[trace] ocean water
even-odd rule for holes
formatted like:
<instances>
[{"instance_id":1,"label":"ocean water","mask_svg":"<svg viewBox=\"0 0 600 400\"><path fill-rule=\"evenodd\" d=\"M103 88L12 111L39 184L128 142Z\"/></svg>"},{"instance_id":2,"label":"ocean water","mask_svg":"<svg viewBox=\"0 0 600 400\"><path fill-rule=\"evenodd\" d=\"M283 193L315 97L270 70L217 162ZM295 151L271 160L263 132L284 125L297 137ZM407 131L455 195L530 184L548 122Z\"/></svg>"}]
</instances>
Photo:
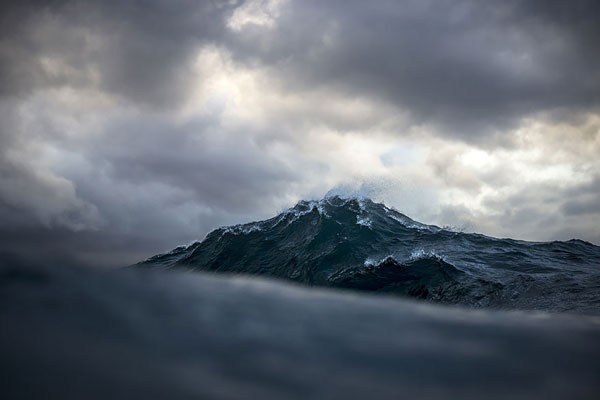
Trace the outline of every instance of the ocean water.
<instances>
[{"instance_id":1,"label":"ocean water","mask_svg":"<svg viewBox=\"0 0 600 400\"><path fill-rule=\"evenodd\" d=\"M536 243L458 232L420 223L388 207L367 200L330 197L320 201L303 202L268 220L216 229L203 240L151 258L132 267L112 270L0 262L0 369L2 398L13 399L352 399L356 398L497 399L599 399L600 391L599 247L582 241Z\"/></svg>"},{"instance_id":2,"label":"ocean water","mask_svg":"<svg viewBox=\"0 0 600 400\"><path fill-rule=\"evenodd\" d=\"M479 234L459 232L417 222L393 209L366 199L346 199L335 196L318 201L301 201L294 207L269 220L215 229L202 240L141 262L136 266L165 269L179 269L265 276L293 281L304 285L331 287L389 294L435 302L480 308L537 310L591 314L600 314L600 247L581 240L537 242L495 238Z\"/></svg>"},{"instance_id":3,"label":"ocean water","mask_svg":"<svg viewBox=\"0 0 600 400\"><path fill-rule=\"evenodd\" d=\"M256 277L234 277L194 272L129 269L102 271L81 268L0 266L0 371L3 399L365 399L425 398L430 399L597 399L600 392L600 317L539 312L475 310L361 292L310 287Z\"/></svg>"}]
</instances>

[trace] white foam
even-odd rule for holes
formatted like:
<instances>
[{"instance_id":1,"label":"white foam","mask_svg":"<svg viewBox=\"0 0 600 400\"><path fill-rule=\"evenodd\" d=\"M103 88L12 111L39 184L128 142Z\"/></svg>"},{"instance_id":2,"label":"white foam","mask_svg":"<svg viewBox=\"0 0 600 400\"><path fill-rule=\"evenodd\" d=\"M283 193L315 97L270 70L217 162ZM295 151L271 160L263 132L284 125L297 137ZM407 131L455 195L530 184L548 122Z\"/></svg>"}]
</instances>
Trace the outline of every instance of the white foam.
<instances>
[{"instance_id":1,"label":"white foam","mask_svg":"<svg viewBox=\"0 0 600 400\"><path fill-rule=\"evenodd\" d=\"M375 267L380 265L386 261L386 260L390 259L398 263L396 259L393 255L389 255L387 256L382 258L378 260L376 260L372 258L367 258L365 261L363 265L366 267Z\"/></svg>"},{"instance_id":2,"label":"white foam","mask_svg":"<svg viewBox=\"0 0 600 400\"><path fill-rule=\"evenodd\" d=\"M376 265L377 265L377 263L374 259L370 258L367 258L364 262L364 266L367 267L372 267Z\"/></svg>"},{"instance_id":3,"label":"white foam","mask_svg":"<svg viewBox=\"0 0 600 400\"><path fill-rule=\"evenodd\" d=\"M428 258L436 258L442 260L444 259L444 257L436 252L436 251L431 249L427 250L421 249L415 249L411 254L410 259L411 261L415 261Z\"/></svg>"},{"instance_id":4,"label":"white foam","mask_svg":"<svg viewBox=\"0 0 600 400\"><path fill-rule=\"evenodd\" d=\"M357 220L356 224L361 225L370 228L371 228L372 222L370 218L366 216L356 215Z\"/></svg>"},{"instance_id":5,"label":"white foam","mask_svg":"<svg viewBox=\"0 0 600 400\"><path fill-rule=\"evenodd\" d=\"M384 206L384 209L387 215L392 219L398 222L407 228L423 230L428 230L435 233L440 231L443 229L433 225L428 225L417 222L407 217L395 210Z\"/></svg>"},{"instance_id":6,"label":"white foam","mask_svg":"<svg viewBox=\"0 0 600 400\"><path fill-rule=\"evenodd\" d=\"M306 201L300 201L295 207L287 209L283 211L281 216L273 226L275 226L285 219L288 216L292 215L292 218L288 221L288 225L297 220L303 216L308 214L312 212L316 209L321 216L325 217L329 217L324 207L324 203L329 200L326 199L315 201L317 200ZM298 208L300 206L306 208L300 211Z\"/></svg>"},{"instance_id":7,"label":"white foam","mask_svg":"<svg viewBox=\"0 0 600 400\"><path fill-rule=\"evenodd\" d=\"M222 235L226 233L230 233L236 235L244 235L252 233L252 232L261 231L263 230L261 226L257 223L252 224L236 225L224 228L223 233Z\"/></svg>"}]
</instances>

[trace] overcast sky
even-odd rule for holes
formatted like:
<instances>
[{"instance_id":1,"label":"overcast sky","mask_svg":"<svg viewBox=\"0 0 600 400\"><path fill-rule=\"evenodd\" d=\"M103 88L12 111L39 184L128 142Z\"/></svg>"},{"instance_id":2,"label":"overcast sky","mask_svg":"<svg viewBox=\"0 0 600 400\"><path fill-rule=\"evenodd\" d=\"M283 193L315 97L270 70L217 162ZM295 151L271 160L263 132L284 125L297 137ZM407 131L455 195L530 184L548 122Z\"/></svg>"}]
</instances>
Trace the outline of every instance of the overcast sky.
<instances>
[{"instance_id":1,"label":"overcast sky","mask_svg":"<svg viewBox=\"0 0 600 400\"><path fill-rule=\"evenodd\" d=\"M301 199L321 198L330 191L371 196L424 223L446 225L490 235L540 241L580 238L600 245L600 1L531 0L375 1L352 0L144 1L55 1L2 2L0 13L0 253L71 263L87 263L110 266L125 265L202 237L217 226L270 217Z\"/></svg>"}]
</instances>

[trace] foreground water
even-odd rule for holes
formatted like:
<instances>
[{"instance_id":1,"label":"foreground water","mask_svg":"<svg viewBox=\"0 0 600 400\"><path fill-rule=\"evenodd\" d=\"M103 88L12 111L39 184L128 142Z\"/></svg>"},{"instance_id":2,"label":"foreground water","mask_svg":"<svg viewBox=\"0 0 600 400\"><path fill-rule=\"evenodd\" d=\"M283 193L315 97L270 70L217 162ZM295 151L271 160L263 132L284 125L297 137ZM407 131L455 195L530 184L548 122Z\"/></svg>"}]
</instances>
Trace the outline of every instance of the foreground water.
<instances>
[{"instance_id":1,"label":"foreground water","mask_svg":"<svg viewBox=\"0 0 600 400\"><path fill-rule=\"evenodd\" d=\"M302 202L269 220L221 228L213 231L203 240L148 259L136 266L169 269L181 269L256 275L287 279L303 284L387 293L445 303L501 309L521 309L593 314L600 314L600 247L580 240L541 243L495 238L477 234L459 232L417 222L394 210L366 199L346 199L331 197L320 201Z\"/></svg>"},{"instance_id":2,"label":"foreground water","mask_svg":"<svg viewBox=\"0 0 600 400\"><path fill-rule=\"evenodd\" d=\"M299 399L398 398L531 399L597 399L600 394L600 320L593 316L463 309L386 296L374 296L363 293L292 286L281 281L180 272L168 272L133 269L108 272L85 269L1 266L0 270L0 369L3 399L131 399Z\"/></svg>"}]
</instances>

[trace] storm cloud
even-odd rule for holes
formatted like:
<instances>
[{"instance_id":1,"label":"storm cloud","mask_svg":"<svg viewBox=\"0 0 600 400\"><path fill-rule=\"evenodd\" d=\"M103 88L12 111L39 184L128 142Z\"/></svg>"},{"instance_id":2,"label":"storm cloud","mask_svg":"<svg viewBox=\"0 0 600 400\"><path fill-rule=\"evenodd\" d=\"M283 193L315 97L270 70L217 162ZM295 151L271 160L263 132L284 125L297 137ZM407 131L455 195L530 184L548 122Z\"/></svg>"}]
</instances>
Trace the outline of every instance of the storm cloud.
<instances>
[{"instance_id":1,"label":"storm cloud","mask_svg":"<svg viewBox=\"0 0 600 400\"><path fill-rule=\"evenodd\" d=\"M57 1L23 1L0 6L0 237L0 252L60 262L121 266L204 236L213 227L271 216L302 198L321 197L330 190L369 195L427 223L455 226L488 234L538 240L580 238L600 244L600 157L600 6L595 1L377 1L250 0L246 1Z\"/></svg>"},{"instance_id":2,"label":"storm cloud","mask_svg":"<svg viewBox=\"0 0 600 400\"><path fill-rule=\"evenodd\" d=\"M486 133L509 127L533 112L558 109L596 111L600 98L600 81L598 44L600 40L599 5L591 0L567 4L561 1L539 2L518 1L496 2L460 1L380 1L367 4L362 1L303 1L284 3L276 28L271 30L252 29L234 39L235 55L246 60L258 60L274 67L284 78L290 90L326 85L351 96L368 96L387 101L400 110L408 112L417 123L432 123L446 134L452 133L473 140Z\"/></svg>"}]
</instances>

